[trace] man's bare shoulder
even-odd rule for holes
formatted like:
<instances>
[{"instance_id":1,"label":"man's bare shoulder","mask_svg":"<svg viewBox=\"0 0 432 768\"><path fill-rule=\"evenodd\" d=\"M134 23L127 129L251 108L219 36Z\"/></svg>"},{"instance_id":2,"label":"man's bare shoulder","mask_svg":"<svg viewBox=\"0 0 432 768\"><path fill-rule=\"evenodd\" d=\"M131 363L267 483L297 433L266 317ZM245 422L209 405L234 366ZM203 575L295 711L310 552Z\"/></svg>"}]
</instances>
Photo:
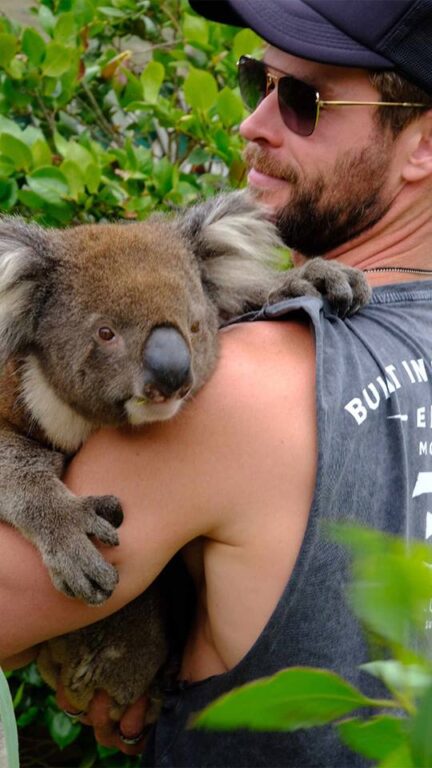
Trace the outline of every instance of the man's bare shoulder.
<instances>
[{"instance_id":1,"label":"man's bare shoulder","mask_svg":"<svg viewBox=\"0 0 432 768\"><path fill-rule=\"evenodd\" d=\"M216 374L202 393L200 409L212 411L212 423L218 424L221 435L218 447L218 456L222 457L224 495L231 503L228 509L243 510L250 523L254 508L259 517L264 506L281 507L289 516L289 505L308 513L315 479L316 444L315 391L315 348L313 335L308 324L293 322L264 322L234 326L223 334L220 362Z\"/></svg>"}]
</instances>

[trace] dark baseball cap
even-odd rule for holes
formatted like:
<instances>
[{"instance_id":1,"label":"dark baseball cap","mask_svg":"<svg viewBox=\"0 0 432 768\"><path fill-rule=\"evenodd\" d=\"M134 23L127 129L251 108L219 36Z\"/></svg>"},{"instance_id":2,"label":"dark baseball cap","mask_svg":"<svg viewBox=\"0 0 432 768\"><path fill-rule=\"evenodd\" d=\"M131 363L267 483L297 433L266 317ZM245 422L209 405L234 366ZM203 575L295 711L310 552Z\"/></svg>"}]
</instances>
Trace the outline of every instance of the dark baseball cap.
<instances>
[{"instance_id":1,"label":"dark baseball cap","mask_svg":"<svg viewBox=\"0 0 432 768\"><path fill-rule=\"evenodd\" d=\"M209 19L242 27L249 27L269 43L280 49L300 57L324 63L378 70L395 70L432 95L432 0L188 0L195 11Z\"/></svg>"}]
</instances>

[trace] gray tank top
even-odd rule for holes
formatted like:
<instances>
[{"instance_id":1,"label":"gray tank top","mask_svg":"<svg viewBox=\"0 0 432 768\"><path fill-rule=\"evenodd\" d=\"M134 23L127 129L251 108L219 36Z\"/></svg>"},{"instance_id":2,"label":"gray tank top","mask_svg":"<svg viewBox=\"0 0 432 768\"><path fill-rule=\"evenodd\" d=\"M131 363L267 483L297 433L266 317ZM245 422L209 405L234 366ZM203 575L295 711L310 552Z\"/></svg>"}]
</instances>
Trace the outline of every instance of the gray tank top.
<instances>
[{"instance_id":1,"label":"gray tank top","mask_svg":"<svg viewBox=\"0 0 432 768\"><path fill-rule=\"evenodd\" d=\"M432 538L432 281L378 287L370 304L353 317L341 321L321 299L305 298L286 301L244 317L243 321L302 318L311 322L316 340L317 417L318 421L318 464L315 493L305 536L292 576L264 630L244 658L231 671L191 684L181 684L167 694L164 711L152 734L142 765L170 768L256 768L307 768L360 768L370 763L342 746L332 727L323 727L291 733L219 732L196 731L187 729L188 718L223 693L246 682L298 664L333 669L371 696L383 696L383 690L377 680L358 669L369 658L366 640L346 600L346 586L349 579L348 555L325 535L321 521L353 521L395 534L423 539ZM425 618L425 633L432 637L432 600Z\"/></svg>"}]
</instances>

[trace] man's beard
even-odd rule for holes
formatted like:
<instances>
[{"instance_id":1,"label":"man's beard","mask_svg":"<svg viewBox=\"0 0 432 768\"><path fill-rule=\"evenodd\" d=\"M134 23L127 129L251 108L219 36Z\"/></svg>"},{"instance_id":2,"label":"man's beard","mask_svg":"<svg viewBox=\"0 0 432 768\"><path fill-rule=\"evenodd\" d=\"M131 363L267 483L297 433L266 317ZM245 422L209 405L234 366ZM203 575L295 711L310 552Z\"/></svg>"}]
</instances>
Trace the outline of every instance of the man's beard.
<instances>
[{"instance_id":1,"label":"man's beard","mask_svg":"<svg viewBox=\"0 0 432 768\"><path fill-rule=\"evenodd\" d=\"M287 205L275 212L275 220L282 238L286 245L307 257L323 255L354 238L377 223L389 209L391 201L386 199L383 191L390 163L390 141L385 135L373 137L369 145L359 151L351 150L338 157L333 167L328 174L318 174L311 180L301 180L297 171L289 165L282 167L257 144L248 145L244 154L247 165L263 173L283 179L291 184L291 197ZM265 198L265 192L252 188L254 195Z\"/></svg>"}]
</instances>

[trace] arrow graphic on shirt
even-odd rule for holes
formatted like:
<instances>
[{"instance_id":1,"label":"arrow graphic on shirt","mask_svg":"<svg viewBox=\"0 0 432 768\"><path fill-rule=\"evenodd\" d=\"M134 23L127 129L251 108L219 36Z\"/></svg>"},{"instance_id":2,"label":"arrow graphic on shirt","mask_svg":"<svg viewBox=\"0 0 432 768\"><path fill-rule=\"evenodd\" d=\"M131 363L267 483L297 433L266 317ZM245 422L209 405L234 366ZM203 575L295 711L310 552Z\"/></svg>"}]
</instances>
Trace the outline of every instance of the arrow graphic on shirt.
<instances>
[{"instance_id":1,"label":"arrow graphic on shirt","mask_svg":"<svg viewBox=\"0 0 432 768\"><path fill-rule=\"evenodd\" d=\"M412 496L414 498L418 496L423 494L432 493L432 472L419 472L417 478L414 490Z\"/></svg>"},{"instance_id":2,"label":"arrow graphic on shirt","mask_svg":"<svg viewBox=\"0 0 432 768\"><path fill-rule=\"evenodd\" d=\"M426 529L425 538L426 540L432 537L432 514L429 512L427 512L426 521Z\"/></svg>"}]
</instances>

